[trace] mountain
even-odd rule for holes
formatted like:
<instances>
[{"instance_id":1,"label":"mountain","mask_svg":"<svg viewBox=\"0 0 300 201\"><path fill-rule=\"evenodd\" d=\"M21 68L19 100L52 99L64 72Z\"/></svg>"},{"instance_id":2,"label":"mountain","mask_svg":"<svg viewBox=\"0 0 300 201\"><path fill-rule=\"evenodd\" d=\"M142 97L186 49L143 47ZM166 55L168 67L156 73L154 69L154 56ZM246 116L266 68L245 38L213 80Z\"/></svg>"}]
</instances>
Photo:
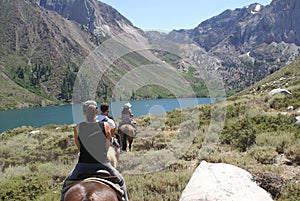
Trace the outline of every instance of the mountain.
<instances>
[{"instance_id":1,"label":"mountain","mask_svg":"<svg viewBox=\"0 0 300 201\"><path fill-rule=\"evenodd\" d=\"M300 28L300 2L296 0L273 0L270 5L264 6L256 3L245 7L232 10L226 10L220 14L199 24L196 28L187 30L173 30L167 36L161 35L161 39L181 44L195 44L204 49L206 51L203 53L215 58L219 62L217 70L222 74L225 83L228 88L239 90L249 86L258 81L292 61L299 56L300 34L299 30Z\"/></svg>"},{"instance_id":2,"label":"mountain","mask_svg":"<svg viewBox=\"0 0 300 201\"><path fill-rule=\"evenodd\" d=\"M174 41L185 42L181 40L182 36L187 35L189 40L195 42L202 47L204 47L207 51L211 51L222 42L234 45L240 47L240 51L244 51L246 52L264 43L269 44L273 42L280 43L280 42L300 44L299 26L300 22L299 18L300 2L295 0L273 0L271 4L265 7L256 3L243 8L232 10L226 10L219 15L203 22L195 28L191 30L180 30L171 32L167 38Z\"/></svg>"},{"instance_id":3,"label":"mountain","mask_svg":"<svg viewBox=\"0 0 300 201\"><path fill-rule=\"evenodd\" d=\"M135 99L177 97L184 97L188 94L176 94L177 90L184 87L174 86L171 70L175 70L181 79L174 83L182 86L189 85L196 96L209 96L209 91L205 85L214 84L208 75L220 74L225 89L228 95L248 87L292 61L299 56L299 8L299 2L295 0L273 0L271 4L266 6L255 4L233 10L227 10L216 16L203 22L193 29L187 30L174 30L169 33L145 32L135 26L111 6L96 0L2 0L0 4L0 39L1 43L0 52L0 66L1 86L5 86L1 91L1 105L0 109L52 104L71 101L76 80L82 69L95 71L94 78L90 83L98 82L97 73L101 79L95 91L86 93L82 98L95 97L99 100L120 100L125 98L113 93L116 87L120 87L128 99ZM87 65L87 58L98 63L109 61L108 68L97 70L99 66ZM128 79L129 74L135 74L140 69L144 69L142 76L136 75ZM106 45L113 41L120 43L112 49ZM146 65L159 64L155 67L146 68ZM129 82L124 81L125 77Z\"/></svg>"},{"instance_id":4,"label":"mountain","mask_svg":"<svg viewBox=\"0 0 300 201\"><path fill-rule=\"evenodd\" d=\"M82 0L59 0L55 1L49 0L39 0L39 5L44 8L55 11L67 19L72 20L78 23L87 27L89 31L99 36L106 37L113 36L119 34L123 32L130 32L131 29L137 29L129 20L124 17L116 10L110 6L106 4L96 0L88 0L90 1Z\"/></svg>"},{"instance_id":5,"label":"mountain","mask_svg":"<svg viewBox=\"0 0 300 201\"><path fill-rule=\"evenodd\" d=\"M105 40L109 37L126 32L130 34L139 34L140 30L135 27L125 18L120 15L116 10L109 6L95 0L87 1L47 1L25 0L5 0L0 2L0 39L1 43L0 54L0 58L1 86L6 86L1 93L1 109L20 107L54 104L63 101L70 101L76 75L83 61ZM56 12L44 8L57 8L65 17ZM3 83L8 81L11 84Z\"/></svg>"},{"instance_id":6,"label":"mountain","mask_svg":"<svg viewBox=\"0 0 300 201\"><path fill-rule=\"evenodd\" d=\"M72 75L77 69L79 64L97 44L97 40L90 32L79 25L62 17L56 13L47 11L32 1L18 0L5 0L0 2L0 15L1 25L0 30L1 49L0 47L1 70L2 74L23 88L27 89L28 93L34 93L47 99L54 99L62 95L61 88L63 81ZM40 103L36 102L32 105L39 105ZM12 89L6 88L5 91L9 91ZM26 105L26 97L24 100Z\"/></svg>"}]
</instances>

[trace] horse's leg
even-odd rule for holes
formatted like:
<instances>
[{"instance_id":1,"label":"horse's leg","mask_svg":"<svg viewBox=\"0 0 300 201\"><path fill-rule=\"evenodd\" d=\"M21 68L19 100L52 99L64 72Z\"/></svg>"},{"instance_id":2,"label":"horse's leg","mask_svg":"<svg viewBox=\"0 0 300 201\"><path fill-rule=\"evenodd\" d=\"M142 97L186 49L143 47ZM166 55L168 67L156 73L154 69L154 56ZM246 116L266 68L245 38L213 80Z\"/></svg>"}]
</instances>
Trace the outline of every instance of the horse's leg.
<instances>
[{"instance_id":1,"label":"horse's leg","mask_svg":"<svg viewBox=\"0 0 300 201\"><path fill-rule=\"evenodd\" d=\"M129 147L129 151L131 151L131 147L133 142L133 137L132 136L128 136Z\"/></svg>"},{"instance_id":2,"label":"horse's leg","mask_svg":"<svg viewBox=\"0 0 300 201\"><path fill-rule=\"evenodd\" d=\"M121 140L120 133L119 133L115 135L118 143L119 143L120 146L121 144Z\"/></svg>"},{"instance_id":3,"label":"horse's leg","mask_svg":"<svg viewBox=\"0 0 300 201\"><path fill-rule=\"evenodd\" d=\"M119 134L120 133L121 142L122 150L125 151L126 151L127 146L126 139L127 141L126 137L127 139L127 135L120 130Z\"/></svg>"},{"instance_id":4,"label":"horse's leg","mask_svg":"<svg viewBox=\"0 0 300 201\"><path fill-rule=\"evenodd\" d=\"M122 148L123 151L127 151L127 138L128 138L127 134L124 133L124 138Z\"/></svg>"}]
</instances>

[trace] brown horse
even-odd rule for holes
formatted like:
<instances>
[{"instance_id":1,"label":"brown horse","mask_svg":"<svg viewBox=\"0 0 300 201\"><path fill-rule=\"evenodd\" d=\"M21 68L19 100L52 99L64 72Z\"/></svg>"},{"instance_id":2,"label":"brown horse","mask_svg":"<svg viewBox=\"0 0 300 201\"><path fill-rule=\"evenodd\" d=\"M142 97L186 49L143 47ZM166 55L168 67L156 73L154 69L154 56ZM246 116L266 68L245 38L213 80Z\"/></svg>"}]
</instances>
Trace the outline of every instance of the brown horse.
<instances>
[{"instance_id":1,"label":"brown horse","mask_svg":"<svg viewBox=\"0 0 300 201\"><path fill-rule=\"evenodd\" d=\"M65 194L64 201L117 201L119 200L116 192L116 187L114 188L102 182L93 180L85 179L87 180L82 181L79 183L69 188ZM119 158L119 155L118 148L114 146L110 145L108 151L107 155L109 160L116 169ZM103 177L108 176L109 173L105 173ZM114 185L109 182L111 185L116 186ZM117 192L119 191L121 190L117 190Z\"/></svg>"},{"instance_id":2,"label":"brown horse","mask_svg":"<svg viewBox=\"0 0 300 201\"><path fill-rule=\"evenodd\" d=\"M66 193L64 199L64 201L119 201L118 196L115 190L110 186L102 182L98 181L91 181L85 180L76 184L69 189Z\"/></svg>"},{"instance_id":3,"label":"brown horse","mask_svg":"<svg viewBox=\"0 0 300 201\"><path fill-rule=\"evenodd\" d=\"M136 134L135 130L133 126L129 124L124 124L119 127L118 131L120 135L121 141L122 150L125 151L127 151L127 142L128 140L129 147L129 151L131 151L131 147L132 147L133 140L136 136Z\"/></svg>"}]
</instances>

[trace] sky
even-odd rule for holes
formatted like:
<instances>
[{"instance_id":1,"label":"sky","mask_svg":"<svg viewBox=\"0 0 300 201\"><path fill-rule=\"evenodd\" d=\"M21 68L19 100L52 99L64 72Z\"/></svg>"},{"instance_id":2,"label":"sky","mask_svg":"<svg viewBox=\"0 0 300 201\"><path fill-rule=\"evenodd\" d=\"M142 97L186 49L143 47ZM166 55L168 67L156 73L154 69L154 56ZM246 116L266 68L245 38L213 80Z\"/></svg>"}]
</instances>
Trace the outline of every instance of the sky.
<instances>
[{"instance_id":1,"label":"sky","mask_svg":"<svg viewBox=\"0 0 300 201\"><path fill-rule=\"evenodd\" d=\"M99 0L111 6L133 23L133 25L144 30L151 30L170 31L174 29L190 29L194 28L204 21L223 12L227 9L233 10L239 8L255 3L259 3L263 5L267 5L271 3L271 0Z\"/></svg>"}]
</instances>

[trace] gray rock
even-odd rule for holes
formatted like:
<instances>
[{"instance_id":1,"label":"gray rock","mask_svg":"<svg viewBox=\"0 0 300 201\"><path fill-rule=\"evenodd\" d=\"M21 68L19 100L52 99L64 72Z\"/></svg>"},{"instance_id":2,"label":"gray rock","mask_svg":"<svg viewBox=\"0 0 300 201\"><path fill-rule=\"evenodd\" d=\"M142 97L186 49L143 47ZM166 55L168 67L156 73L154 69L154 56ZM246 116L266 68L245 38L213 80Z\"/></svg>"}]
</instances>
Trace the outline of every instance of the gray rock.
<instances>
[{"instance_id":1,"label":"gray rock","mask_svg":"<svg viewBox=\"0 0 300 201\"><path fill-rule=\"evenodd\" d=\"M235 166L229 164L219 163L207 163L206 161L202 161L192 176L192 177L183 192L181 196L180 201L243 201L272 201L270 194L256 184L252 179L252 175L247 171Z\"/></svg>"},{"instance_id":2,"label":"gray rock","mask_svg":"<svg viewBox=\"0 0 300 201\"><path fill-rule=\"evenodd\" d=\"M290 92L289 91L285 89L277 88L278 89L274 89L269 92L269 95L272 96L276 95L276 94L280 93L284 94L289 95L292 93Z\"/></svg>"},{"instance_id":3,"label":"gray rock","mask_svg":"<svg viewBox=\"0 0 300 201\"><path fill-rule=\"evenodd\" d=\"M296 121L296 126L297 124L300 130L300 116L297 116L295 117Z\"/></svg>"}]
</instances>

